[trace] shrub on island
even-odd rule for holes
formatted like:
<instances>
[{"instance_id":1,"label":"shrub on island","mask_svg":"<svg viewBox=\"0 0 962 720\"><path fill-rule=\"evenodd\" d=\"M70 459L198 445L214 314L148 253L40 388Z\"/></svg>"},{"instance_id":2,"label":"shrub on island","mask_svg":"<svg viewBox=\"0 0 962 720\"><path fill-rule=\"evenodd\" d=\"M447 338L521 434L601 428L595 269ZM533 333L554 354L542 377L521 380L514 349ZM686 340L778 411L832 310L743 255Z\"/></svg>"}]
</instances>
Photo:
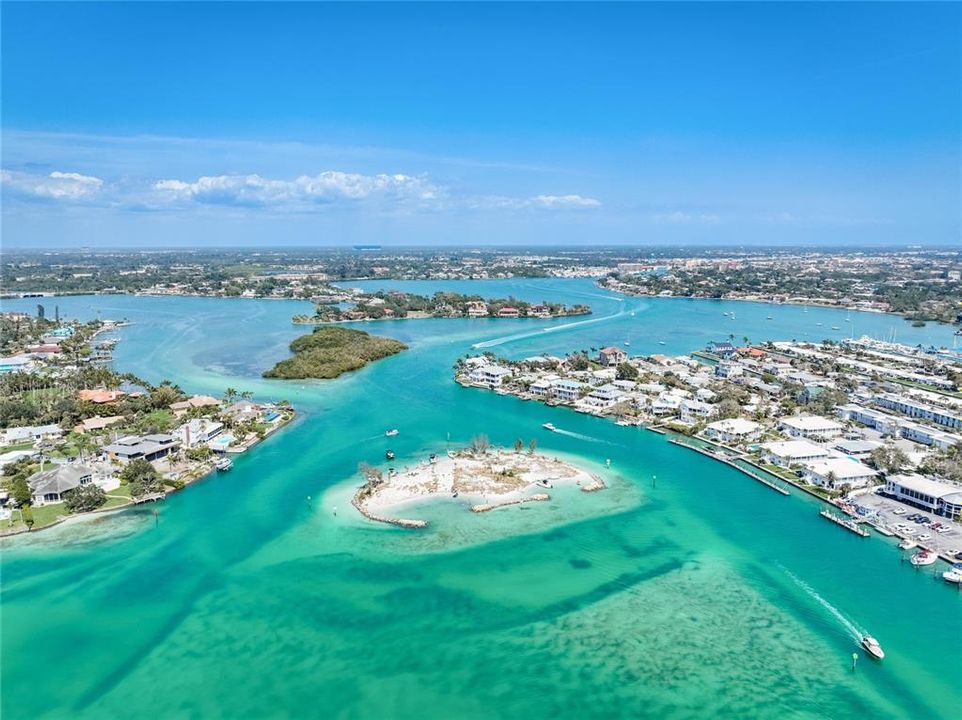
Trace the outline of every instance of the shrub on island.
<instances>
[{"instance_id":1,"label":"shrub on island","mask_svg":"<svg viewBox=\"0 0 962 720\"><path fill-rule=\"evenodd\" d=\"M313 332L296 338L290 345L293 357L280 361L271 369L263 373L263 377L286 379L333 379L346 372L359 369L374 361L385 358L407 349L405 344L395 339L371 335L362 331L346 327L317 327Z\"/></svg>"}]
</instances>

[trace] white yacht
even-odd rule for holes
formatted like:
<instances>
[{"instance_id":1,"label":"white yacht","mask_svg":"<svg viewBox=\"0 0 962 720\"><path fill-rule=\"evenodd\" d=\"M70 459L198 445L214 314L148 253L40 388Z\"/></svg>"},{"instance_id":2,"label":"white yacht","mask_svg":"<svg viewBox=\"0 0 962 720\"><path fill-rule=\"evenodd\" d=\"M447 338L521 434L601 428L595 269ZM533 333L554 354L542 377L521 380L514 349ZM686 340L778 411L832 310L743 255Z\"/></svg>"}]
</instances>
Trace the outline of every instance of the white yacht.
<instances>
[{"instance_id":1,"label":"white yacht","mask_svg":"<svg viewBox=\"0 0 962 720\"><path fill-rule=\"evenodd\" d=\"M923 549L910 557L910 561L915 567L933 565L938 559L936 554L927 550Z\"/></svg>"},{"instance_id":2,"label":"white yacht","mask_svg":"<svg viewBox=\"0 0 962 720\"><path fill-rule=\"evenodd\" d=\"M885 654L877 640L873 637L867 635L862 638L861 645L870 655L880 660L884 659Z\"/></svg>"},{"instance_id":3,"label":"white yacht","mask_svg":"<svg viewBox=\"0 0 962 720\"><path fill-rule=\"evenodd\" d=\"M389 429L384 433L386 437L391 437L395 436L399 434L399 430L395 429Z\"/></svg>"},{"instance_id":4,"label":"white yacht","mask_svg":"<svg viewBox=\"0 0 962 720\"><path fill-rule=\"evenodd\" d=\"M555 432L557 429L552 423L548 422L549 423L544 423L542 426L543 428L550 431Z\"/></svg>"},{"instance_id":5,"label":"white yacht","mask_svg":"<svg viewBox=\"0 0 962 720\"><path fill-rule=\"evenodd\" d=\"M232 469L232 460L227 457L220 457L215 463L215 468L220 471L226 471Z\"/></svg>"}]
</instances>

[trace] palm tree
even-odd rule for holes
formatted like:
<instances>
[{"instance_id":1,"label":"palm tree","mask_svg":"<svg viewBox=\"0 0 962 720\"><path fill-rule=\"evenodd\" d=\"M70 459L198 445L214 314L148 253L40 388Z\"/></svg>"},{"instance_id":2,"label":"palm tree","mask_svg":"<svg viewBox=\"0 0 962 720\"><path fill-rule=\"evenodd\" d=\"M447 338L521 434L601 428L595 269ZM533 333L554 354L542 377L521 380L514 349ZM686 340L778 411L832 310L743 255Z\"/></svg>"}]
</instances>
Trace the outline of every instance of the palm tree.
<instances>
[{"instance_id":1,"label":"palm tree","mask_svg":"<svg viewBox=\"0 0 962 720\"><path fill-rule=\"evenodd\" d=\"M224 393L224 397L228 404L232 404L236 399L238 394L237 390L229 386Z\"/></svg>"}]
</instances>

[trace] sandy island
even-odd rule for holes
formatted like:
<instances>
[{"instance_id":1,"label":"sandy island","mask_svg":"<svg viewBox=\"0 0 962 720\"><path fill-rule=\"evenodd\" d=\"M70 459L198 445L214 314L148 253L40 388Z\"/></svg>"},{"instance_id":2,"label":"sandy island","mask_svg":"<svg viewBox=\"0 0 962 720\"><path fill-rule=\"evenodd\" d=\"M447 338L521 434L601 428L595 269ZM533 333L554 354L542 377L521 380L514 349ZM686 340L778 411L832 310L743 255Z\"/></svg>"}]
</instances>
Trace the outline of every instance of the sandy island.
<instances>
[{"instance_id":1,"label":"sandy island","mask_svg":"<svg viewBox=\"0 0 962 720\"><path fill-rule=\"evenodd\" d=\"M427 521L394 517L396 510L406 503L434 498L462 499L472 501L471 511L478 513L520 503L549 500L550 496L543 490L562 484L578 484L585 493L605 489L605 482L599 477L579 469L550 456L492 448L485 451L462 450L386 474L372 468L368 470L365 484L358 488L352 500L352 505L368 519L411 528L424 528Z\"/></svg>"}]
</instances>

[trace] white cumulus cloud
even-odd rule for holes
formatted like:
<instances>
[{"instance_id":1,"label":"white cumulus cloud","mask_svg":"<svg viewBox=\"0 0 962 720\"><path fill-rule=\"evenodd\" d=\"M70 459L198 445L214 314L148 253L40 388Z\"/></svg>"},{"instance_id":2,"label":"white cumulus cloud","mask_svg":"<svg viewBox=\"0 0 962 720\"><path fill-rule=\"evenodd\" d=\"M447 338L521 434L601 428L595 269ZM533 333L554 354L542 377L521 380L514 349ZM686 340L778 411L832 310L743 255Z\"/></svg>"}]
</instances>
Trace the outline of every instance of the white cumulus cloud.
<instances>
[{"instance_id":1,"label":"white cumulus cloud","mask_svg":"<svg viewBox=\"0 0 962 720\"><path fill-rule=\"evenodd\" d=\"M67 202L89 200L100 194L104 184L103 179L74 172L53 171L47 175L40 175L4 170L0 174L0 182L4 189L28 198L54 200Z\"/></svg>"},{"instance_id":2,"label":"white cumulus cloud","mask_svg":"<svg viewBox=\"0 0 962 720\"><path fill-rule=\"evenodd\" d=\"M532 199L533 204L548 208L596 208L601 206L601 202L595 198L587 197L575 194L568 194L566 195L539 195Z\"/></svg>"},{"instance_id":3,"label":"white cumulus cloud","mask_svg":"<svg viewBox=\"0 0 962 720\"><path fill-rule=\"evenodd\" d=\"M335 171L326 171L314 176L303 175L292 180L265 178L257 174L204 176L194 181L166 179L155 182L153 188L161 199L171 201L191 201L199 203L265 207L298 208L338 201L386 200L429 203L438 199L443 191L423 177L400 174L386 174L368 175Z\"/></svg>"}]
</instances>

